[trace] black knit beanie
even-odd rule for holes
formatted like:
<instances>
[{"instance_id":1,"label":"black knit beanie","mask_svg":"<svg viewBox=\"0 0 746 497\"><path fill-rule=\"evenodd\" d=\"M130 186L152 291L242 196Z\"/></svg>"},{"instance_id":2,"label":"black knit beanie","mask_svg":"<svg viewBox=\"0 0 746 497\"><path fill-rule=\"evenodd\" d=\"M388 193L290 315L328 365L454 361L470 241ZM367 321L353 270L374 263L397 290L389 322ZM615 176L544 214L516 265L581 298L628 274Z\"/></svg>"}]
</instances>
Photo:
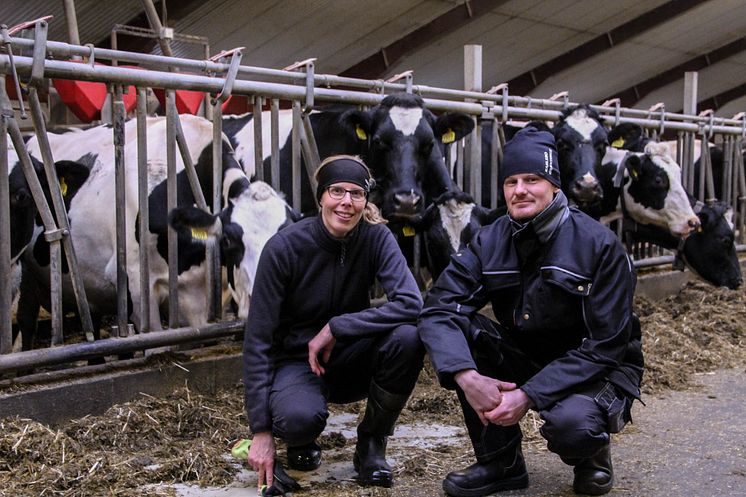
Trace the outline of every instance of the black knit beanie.
<instances>
[{"instance_id":1,"label":"black knit beanie","mask_svg":"<svg viewBox=\"0 0 746 497\"><path fill-rule=\"evenodd\" d=\"M317 201L320 202L322 196L325 190L331 185L336 183L345 182L353 183L359 186L369 193L375 182L371 177L366 167L360 162L351 158L345 157L341 157L325 164L319 171L318 176L318 184L316 194Z\"/></svg>"},{"instance_id":2,"label":"black knit beanie","mask_svg":"<svg viewBox=\"0 0 746 497\"><path fill-rule=\"evenodd\" d=\"M511 140L506 143L503 154L503 160L500 165L498 181L501 189L506 178L515 174L528 173L539 175L557 187L561 187L558 159L554 137L550 132L538 130L531 125L517 132Z\"/></svg>"}]
</instances>

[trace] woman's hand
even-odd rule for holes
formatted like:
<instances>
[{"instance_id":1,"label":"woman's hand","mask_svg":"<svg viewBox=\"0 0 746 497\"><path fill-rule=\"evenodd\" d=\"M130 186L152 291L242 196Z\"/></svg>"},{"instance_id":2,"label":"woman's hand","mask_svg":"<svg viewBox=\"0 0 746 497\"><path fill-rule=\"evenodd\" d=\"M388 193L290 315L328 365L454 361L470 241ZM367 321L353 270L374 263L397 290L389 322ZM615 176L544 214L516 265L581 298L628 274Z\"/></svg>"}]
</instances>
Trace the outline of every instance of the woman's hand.
<instances>
[{"instance_id":1,"label":"woman's hand","mask_svg":"<svg viewBox=\"0 0 746 497\"><path fill-rule=\"evenodd\" d=\"M308 344L309 354L308 358L311 369L317 376L323 375L325 370L321 363L327 364L336 341L335 337L332 334L328 322L322 329ZM319 362L319 354L321 354L321 362Z\"/></svg>"},{"instance_id":2,"label":"woman's hand","mask_svg":"<svg viewBox=\"0 0 746 497\"><path fill-rule=\"evenodd\" d=\"M247 460L250 466L257 472L258 484L259 490L266 482L267 488L273 485L273 475L275 452L275 443L271 432L261 432L254 435L248 454Z\"/></svg>"}]
</instances>

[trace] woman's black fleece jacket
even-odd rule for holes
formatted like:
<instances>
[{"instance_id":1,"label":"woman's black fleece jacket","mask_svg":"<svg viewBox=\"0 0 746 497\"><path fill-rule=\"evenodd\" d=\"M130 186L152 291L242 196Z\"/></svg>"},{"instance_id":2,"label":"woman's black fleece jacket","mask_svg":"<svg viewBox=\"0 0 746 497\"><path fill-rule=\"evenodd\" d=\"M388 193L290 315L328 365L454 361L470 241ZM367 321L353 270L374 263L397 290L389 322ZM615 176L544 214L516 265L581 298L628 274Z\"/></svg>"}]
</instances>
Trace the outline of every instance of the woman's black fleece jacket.
<instances>
[{"instance_id":1,"label":"woman's black fleece jacket","mask_svg":"<svg viewBox=\"0 0 746 497\"><path fill-rule=\"evenodd\" d=\"M269 395L276 363L287 360L308 360L308 342L328 323L335 338L342 341L388 333L401 324L415 324L422 305L420 292L392 233L383 225L372 225L362 221L343 239L335 239L325 229L321 216L305 219L278 232L268 241L261 253L248 317L245 328L243 356L245 395L245 405L251 429L255 433L271 431L272 423L269 405ZM371 308L369 290L377 278L389 300L379 307Z\"/></svg>"}]
</instances>

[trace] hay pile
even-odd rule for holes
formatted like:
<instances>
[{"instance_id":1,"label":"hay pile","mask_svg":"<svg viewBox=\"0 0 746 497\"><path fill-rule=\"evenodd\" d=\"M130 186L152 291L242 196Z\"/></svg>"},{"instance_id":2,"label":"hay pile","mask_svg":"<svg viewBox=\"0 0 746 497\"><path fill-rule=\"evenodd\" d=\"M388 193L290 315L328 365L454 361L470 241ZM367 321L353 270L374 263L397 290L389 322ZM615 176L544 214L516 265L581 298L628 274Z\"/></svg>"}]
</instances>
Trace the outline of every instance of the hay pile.
<instances>
[{"instance_id":1,"label":"hay pile","mask_svg":"<svg viewBox=\"0 0 746 497\"><path fill-rule=\"evenodd\" d=\"M104 415L73 420L58 428L52 428L26 419L7 419L0 421L0 495L15 496L61 495L66 496L141 496L174 495L157 489L144 490L137 487L148 484L186 482L217 485L229 483L237 468L225 457L235 440L246 436L247 429L240 396L235 392L225 392L213 397L194 395L185 387L165 399L159 399L144 395L140 400L112 407Z\"/></svg>"},{"instance_id":2,"label":"hay pile","mask_svg":"<svg viewBox=\"0 0 746 497\"><path fill-rule=\"evenodd\" d=\"M175 495L172 491L142 485L162 483L187 483L218 487L229 483L240 467L228 457L231 444L247 435L241 388L207 397L182 388L164 400L144 395L137 401L112 407L104 415L74 420L54 429L22 418L0 420L0 496L138 496ZM681 293L658 302L636 298L636 308L641 317L646 364L644 394L658 393L668 388L681 389L690 385L694 373L729 367L745 366L746 290L730 291L695 282L687 284ZM440 388L430 366L423 371L414 393L401 417L402 422L423 421L461 426L462 420L458 401L454 393ZM460 447L447 446L431 449L412 449L399 458L398 477L402 482L437 481L446 471L469 464L472 456L467 443ZM362 495L352 482L328 482L304 491L304 495ZM355 442L337 433L329 433L319 440L324 449L340 449L339 458L350 459ZM522 421L526 443L539 447L544 445L537 431L541 421L533 412ZM331 412L362 412L364 404L360 402L346 406L332 406ZM391 495L387 489L366 489L365 496Z\"/></svg>"},{"instance_id":3,"label":"hay pile","mask_svg":"<svg viewBox=\"0 0 746 497\"><path fill-rule=\"evenodd\" d=\"M718 288L699 282L692 281L687 283L680 293L656 302L636 297L636 310L641 319L645 360L644 393L657 393L665 389L682 389L690 386L693 374L746 365L746 289L742 288L736 291Z\"/></svg>"}]
</instances>

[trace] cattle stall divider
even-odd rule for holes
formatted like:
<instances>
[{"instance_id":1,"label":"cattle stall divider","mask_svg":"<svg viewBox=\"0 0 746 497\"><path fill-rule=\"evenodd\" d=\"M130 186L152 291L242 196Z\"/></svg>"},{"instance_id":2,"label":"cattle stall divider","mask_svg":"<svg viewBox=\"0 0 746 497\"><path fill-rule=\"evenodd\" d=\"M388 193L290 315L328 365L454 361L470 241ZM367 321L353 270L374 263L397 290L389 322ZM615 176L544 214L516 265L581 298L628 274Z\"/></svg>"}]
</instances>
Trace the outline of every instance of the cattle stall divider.
<instances>
[{"instance_id":1,"label":"cattle stall divider","mask_svg":"<svg viewBox=\"0 0 746 497\"><path fill-rule=\"evenodd\" d=\"M209 205L202 197L179 124L174 97L175 90L192 90L220 96L225 93L252 97L254 105L254 162L257 179L266 179L275 189L279 189L279 123L280 100L292 102L292 142L291 205L300 207L301 175L305 173L313 186L313 175L320 159L309 121L309 113L317 104L336 103L363 107L377 105L388 93L410 91L423 97L427 107L434 112L463 112L475 118L477 130L470 140L468 152L461 143L446 152L447 160L456 162L456 183L478 198L479 179L480 135L484 123L492 123L492 150L489 181L495 183L505 140L503 125L512 119L558 121L564 107L572 104L567 95L560 101L510 95L506 85L493 92L465 91L414 84L411 74L401 83L317 74L311 63L290 71L239 65L233 58L230 64L128 52L37 39L32 40L4 35L2 40L9 52L0 54L0 73L26 77L70 79L105 83L114 88L115 128L124 144L121 100L122 86L135 85L137 93L138 145L138 203L141 213L147 213L147 146L145 129L147 88L166 88L168 195L169 209L176 205L176 145L179 150L199 207L216 215L220 209L222 115L220 98L215 98L210 109L213 125L213 190ZM92 357L228 336L243 328L239 322L212 323L200 328L177 328L176 268L169 268L169 330L145 333L129 336L120 328L121 338L18 353L7 353L11 335L9 310L3 305L0 347L0 373ZM688 155L693 148L696 134L732 137L733 172L731 200L739 212L739 222L743 227L745 190L743 168L737 166L743 134L743 120L625 108L616 105L592 106L607 124L630 122L649 129L678 131ZM3 100L3 121L17 150L32 190L47 232L54 232L56 228L28 156L7 96ZM265 129L260 110L269 101L271 146L269 178L264 178L262 139ZM149 309L147 250L140 250L140 283L143 288L140 301L143 319L157 310ZM160 69L144 71L125 67L74 63L65 59L77 56L87 58L93 55L99 60L115 60L120 63L147 64ZM211 264L215 275L210 286L211 318L217 318L220 312L220 264L216 253ZM176 258L178 251L175 231L169 230L169 258ZM34 50L34 57L15 55L11 63L12 47ZM148 231L147 216L141 215L138 228L141 237ZM6 237L0 253L5 268L9 260ZM496 205L498 195L495 191L484 203ZM7 303L9 290L4 286L0 304ZM671 259L656 257L650 263L667 263ZM7 229L5 219L0 216L0 229ZM54 164L44 160L45 171ZM710 184L706 179L705 185L709 197ZM641 268L647 261L635 261ZM3 186L0 190L0 200L5 193ZM53 190L60 186L49 182ZM171 68L186 72L170 72ZM7 185L6 174L1 180Z\"/></svg>"}]
</instances>

